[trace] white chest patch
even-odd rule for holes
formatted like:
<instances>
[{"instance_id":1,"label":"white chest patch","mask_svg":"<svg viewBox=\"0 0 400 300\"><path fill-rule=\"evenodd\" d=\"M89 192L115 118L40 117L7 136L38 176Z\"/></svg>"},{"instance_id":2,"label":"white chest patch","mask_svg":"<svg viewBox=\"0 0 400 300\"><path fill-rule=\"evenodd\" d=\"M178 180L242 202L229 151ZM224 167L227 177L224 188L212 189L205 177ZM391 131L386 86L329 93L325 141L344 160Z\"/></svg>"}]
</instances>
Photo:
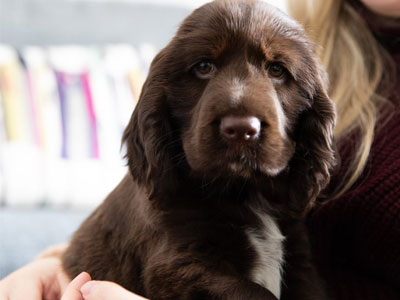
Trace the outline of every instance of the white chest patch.
<instances>
[{"instance_id":1,"label":"white chest patch","mask_svg":"<svg viewBox=\"0 0 400 300\"><path fill-rule=\"evenodd\" d=\"M280 231L276 222L270 215L263 213L257 213L263 226L259 229L251 229L247 231L249 239L256 253L256 258L251 275L250 280L264 287L270 291L279 299L281 292L281 288L282 266L284 262L284 256L283 245L284 237Z\"/></svg>"}]
</instances>

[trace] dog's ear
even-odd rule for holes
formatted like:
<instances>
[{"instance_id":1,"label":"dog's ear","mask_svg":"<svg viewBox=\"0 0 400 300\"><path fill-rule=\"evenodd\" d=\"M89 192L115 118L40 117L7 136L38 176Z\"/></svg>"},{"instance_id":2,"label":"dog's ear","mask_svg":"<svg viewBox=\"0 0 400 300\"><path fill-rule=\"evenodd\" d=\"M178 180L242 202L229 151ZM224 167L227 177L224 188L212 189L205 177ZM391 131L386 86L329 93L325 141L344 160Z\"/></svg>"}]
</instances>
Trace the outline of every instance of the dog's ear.
<instances>
[{"instance_id":1,"label":"dog's ear","mask_svg":"<svg viewBox=\"0 0 400 300\"><path fill-rule=\"evenodd\" d=\"M312 79L309 83L310 89L306 92L310 101L310 107L302 113L298 122L299 126L296 132L296 152L292 161L290 171L290 181L291 183L290 196L292 203L295 203L297 210L299 210L304 214L310 209L316 198L329 182L332 171L336 164L336 149L334 143L334 128L336 121L336 111L334 103L330 99L327 92L327 77L325 72L317 61L314 68Z\"/></svg>"},{"instance_id":2,"label":"dog's ear","mask_svg":"<svg viewBox=\"0 0 400 300\"><path fill-rule=\"evenodd\" d=\"M169 148L170 144L172 131L170 126L168 109L165 92L167 83L165 65L165 61L168 49L166 48L157 55L153 61L147 78L145 82L138 102L124 133L122 142L126 145L126 156L132 177L140 184L145 185L150 197L167 188L171 188L174 183L174 170L172 162L172 155Z\"/></svg>"}]
</instances>

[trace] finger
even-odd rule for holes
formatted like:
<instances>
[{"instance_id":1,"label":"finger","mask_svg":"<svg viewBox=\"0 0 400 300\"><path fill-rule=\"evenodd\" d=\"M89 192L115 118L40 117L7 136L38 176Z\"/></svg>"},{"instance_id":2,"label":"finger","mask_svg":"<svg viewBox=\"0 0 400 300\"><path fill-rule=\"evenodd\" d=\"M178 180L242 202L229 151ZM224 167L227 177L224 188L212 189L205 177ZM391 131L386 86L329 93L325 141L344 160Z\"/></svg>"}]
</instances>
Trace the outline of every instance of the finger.
<instances>
[{"instance_id":1,"label":"finger","mask_svg":"<svg viewBox=\"0 0 400 300\"><path fill-rule=\"evenodd\" d=\"M112 300L116 299L121 300L146 300L146 299L131 292L116 284L112 282L104 281L90 281L84 285L81 289L82 294L85 300Z\"/></svg>"},{"instance_id":2,"label":"finger","mask_svg":"<svg viewBox=\"0 0 400 300\"><path fill-rule=\"evenodd\" d=\"M61 300L83 300L82 295L80 291L81 287L87 282L91 280L90 276L87 272L83 272L77 276L68 286L65 291L65 292L62 297Z\"/></svg>"}]
</instances>

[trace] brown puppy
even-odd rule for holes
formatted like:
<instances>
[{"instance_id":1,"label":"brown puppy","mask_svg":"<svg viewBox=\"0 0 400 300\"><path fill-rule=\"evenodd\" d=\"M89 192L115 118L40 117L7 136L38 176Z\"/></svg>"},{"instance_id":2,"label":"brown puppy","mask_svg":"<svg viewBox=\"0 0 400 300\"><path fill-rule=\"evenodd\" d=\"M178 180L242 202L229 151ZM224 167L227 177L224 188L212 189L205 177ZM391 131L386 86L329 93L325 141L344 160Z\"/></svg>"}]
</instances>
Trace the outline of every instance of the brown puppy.
<instances>
[{"instance_id":1,"label":"brown puppy","mask_svg":"<svg viewBox=\"0 0 400 300\"><path fill-rule=\"evenodd\" d=\"M182 24L173 40L154 59L139 101L124 135L130 172L104 202L84 223L76 233L63 259L64 266L71 278L85 269L95 279L112 280L135 292L152 299L327 299L311 263L308 242L302 223L304 213L327 183L335 161L332 140L335 112L334 107L327 95L325 76L301 27L278 10L264 3L255 1L215 1L195 10Z\"/></svg>"}]
</instances>

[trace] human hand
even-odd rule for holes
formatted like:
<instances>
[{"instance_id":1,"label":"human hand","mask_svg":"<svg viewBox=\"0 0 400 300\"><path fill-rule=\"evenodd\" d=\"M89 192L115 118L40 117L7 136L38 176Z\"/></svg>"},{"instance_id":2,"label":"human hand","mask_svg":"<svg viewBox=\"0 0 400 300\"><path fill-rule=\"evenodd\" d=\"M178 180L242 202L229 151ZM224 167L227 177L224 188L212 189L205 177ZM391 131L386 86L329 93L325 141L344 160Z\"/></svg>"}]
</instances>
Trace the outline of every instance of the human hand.
<instances>
[{"instance_id":1,"label":"human hand","mask_svg":"<svg viewBox=\"0 0 400 300\"><path fill-rule=\"evenodd\" d=\"M62 269L61 260L59 257L47 257L38 259L12 273L0 281L0 300L23 300L27 299L31 300L54 299L59 299L70 280Z\"/></svg>"},{"instance_id":2,"label":"human hand","mask_svg":"<svg viewBox=\"0 0 400 300\"><path fill-rule=\"evenodd\" d=\"M82 286L80 290L83 296L83 300L148 300L129 291L120 286L115 283L107 281L89 281ZM81 300L78 298L62 298L62 300Z\"/></svg>"},{"instance_id":3,"label":"human hand","mask_svg":"<svg viewBox=\"0 0 400 300\"><path fill-rule=\"evenodd\" d=\"M61 265L61 261L59 257L48 257L38 259L11 274L0 281L0 300L33 300L52 299L73 300L147 300L130 292L115 283L106 281L91 281L90 275L84 272L77 276L72 282L64 272Z\"/></svg>"},{"instance_id":4,"label":"human hand","mask_svg":"<svg viewBox=\"0 0 400 300\"><path fill-rule=\"evenodd\" d=\"M63 270L60 257L66 248L66 245L51 248L43 253L34 261L12 273L0 281L0 300L23 300L27 299L32 300L52 299L71 300L106 300L110 299L121 300L147 300L130 292L115 283L104 281L91 281L90 275L84 272L79 275L71 282L69 278Z\"/></svg>"}]
</instances>

